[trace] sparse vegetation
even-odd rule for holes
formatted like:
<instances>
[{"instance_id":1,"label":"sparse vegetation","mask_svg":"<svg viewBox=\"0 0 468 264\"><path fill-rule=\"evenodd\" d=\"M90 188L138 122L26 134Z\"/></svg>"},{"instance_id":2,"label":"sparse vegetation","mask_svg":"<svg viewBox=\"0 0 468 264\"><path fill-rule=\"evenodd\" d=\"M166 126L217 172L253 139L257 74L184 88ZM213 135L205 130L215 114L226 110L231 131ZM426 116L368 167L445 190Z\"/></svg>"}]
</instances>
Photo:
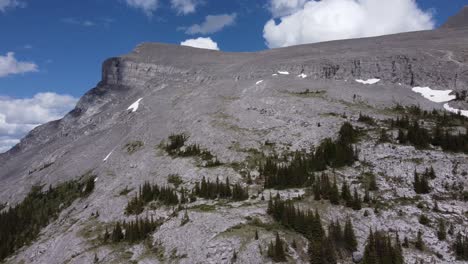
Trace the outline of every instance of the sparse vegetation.
<instances>
[{"instance_id":1,"label":"sparse vegetation","mask_svg":"<svg viewBox=\"0 0 468 264\"><path fill-rule=\"evenodd\" d=\"M94 189L94 175L87 175L79 180L69 181L58 185L54 187L50 186L46 191L42 191L43 186L33 186L31 190L24 200L14 207L8 209L0 214L0 260L6 258L24 245L29 243L36 239L39 234L41 229L57 218L61 211L71 205L77 199L89 195Z\"/></svg>"},{"instance_id":2,"label":"sparse vegetation","mask_svg":"<svg viewBox=\"0 0 468 264\"><path fill-rule=\"evenodd\" d=\"M171 134L168 139L168 143L162 144L164 149L170 156L175 157L199 157L204 163L204 167L214 167L223 165L209 150L201 148L198 144L194 144L186 145L187 141L189 137L185 134Z\"/></svg>"},{"instance_id":3,"label":"sparse vegetation","mask_svg":"<svg viewBox=\"0 0 468 264\"><path fill-rule=\"evenodd\" d=\"M127 152L127 153L131 155L140 150L143 148L144 144L142 141L134 141L127 143L124 147L124 148Z\"/></svg>"},{"instance_id":4,"label":"sparse vegetation","mask_svg":"<svg viewBox=\"0 0 468 264\"><path fill-rule=\"evenodd\" d=\"M139 189L137 195L128 202L124 212L127 214L133 214L137 215L143 212L145 205L152 201L158 201L166 205L176 205L180 202L177 194L175 190L169 187L161 187L156 184L153 185L147 182L145 182Z\"/></svg>"}]
</instances>

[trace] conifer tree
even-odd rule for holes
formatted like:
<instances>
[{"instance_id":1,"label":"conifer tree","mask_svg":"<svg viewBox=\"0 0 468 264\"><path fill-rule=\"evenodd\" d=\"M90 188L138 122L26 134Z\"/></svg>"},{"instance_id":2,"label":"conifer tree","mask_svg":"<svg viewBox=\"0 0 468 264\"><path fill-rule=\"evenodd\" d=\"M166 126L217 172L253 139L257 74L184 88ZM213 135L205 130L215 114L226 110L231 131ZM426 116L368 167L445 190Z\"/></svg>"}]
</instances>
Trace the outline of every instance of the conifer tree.
<instances>
[{"instance_id":1,"label":"conifer tree","mask_svg":"<svg viewBox=\"0 0 468 264\"><path fill-rule=\"evenodd\" d=\"M258 240L259 239L258 230L255 230L255 240Z\"/></svg>"},{"instance_id":2,"label":"conifer tree","mask_svg":"<svg viewBox=\"0 0 468 264\"><path fill-rule=\"evenodd\" d=\"M285 250L283 244L283 242L279 236L279 235L278 231L276 234L275 241L270 243L268 250L268 255L273 261L277 262L281 262L286 260L286 255Z\"/></svg>"},{"instance_id":3,"label":"conifer tree","mask_svg":"<svg viewBox=\"0 0 468 264\"><path fill-rule=\"evenodd\" d=\"M438 230L437 235L439 240L445 240L447 235L446 230L445 221L441 219L440 218L438 225Z\"/></svg>"},{"instance_id":4,"label":"conifer tree","mask_svg":"<svg viewBox=\"0 0 468 264\"><path fill-rule=\"evenodd\" d=\"M117 223L114 228L112 234L111 238L113 242L120 242L124 237L120 223L121 222L117 222Z\"/></svg>"},{"instance_id":5,"label":"conifer tree","mask_svg":"<svg viewBox=\"0 0 468 264\"><path fill-rule=\"evenodd\" d=\"M362 208L360 195L358 193L356 188L354 188L354 192L353 196L352 207L354 210L361 210L361 208Z\"/></svg>"},{"instance_id":6,"label":"conifer tree","mask_svg":"<svg viewBox=\"0 0 468 264\"><path fill-rule=\"evenodd\" d=\"M345 201L347 206L349 207L351 206L352 198L350 190L348 185L346 181L344 181L342 185L341 192L341 198Z\"/></svg>"},{"instance_id":7,"label":"conifer tree","mask_svg":"<svg viewBox=\"0 0 468 264\"><path fill-rule=\"evenodd\" d=\"M416 250L417 249L423 251L424 249L424 243L422 237L422 231L420 230L418 230L417 239L415 243Z\"/></svg>"},{"instance_id":8,"label":"conifer tree","mask_svg":"<svg viewBox=\"0 0 468 264\"><path fill-rule=\"evenodd\" d=\"M335 205L338 205L339 203L340 196L336 180L336 178L334 178L334 181L332 186L330 192L329 198L331 203Z\"/></svg>"},{"instance_id":9,"label":"conifer tree","mask_svg":"<svg viewBox=\"0 0 468 264\"><path fill-rule=\"evenodd\" d=\"M352 252L356 251L357 247L357 241L355 235L353 226L350 218L348 217L345 224L344 232L344 236L345 248L350 251Z\"/></svg>"}]
</instances>

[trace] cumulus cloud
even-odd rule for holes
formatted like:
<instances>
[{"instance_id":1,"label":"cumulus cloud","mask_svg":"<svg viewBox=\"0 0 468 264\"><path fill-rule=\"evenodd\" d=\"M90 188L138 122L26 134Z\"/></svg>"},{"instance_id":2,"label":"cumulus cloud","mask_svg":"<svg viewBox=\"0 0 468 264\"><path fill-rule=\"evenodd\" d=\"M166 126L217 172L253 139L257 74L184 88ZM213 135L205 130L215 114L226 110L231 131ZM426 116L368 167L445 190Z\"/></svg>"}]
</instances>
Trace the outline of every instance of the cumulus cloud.
<instances>
[{"instance_id":1,"label":"cumulus cloud","mask_svg":"<svg viewBox=\"0 0 468 264\"><path fill-rule=\"evenodd\" d=\"M229 26L234 24L237 16L236 12L232 14L212 15L207 15L204 22L200 24L196 24L191 26L186 29L186 33L191 35L196 34L209 34L217 32L223 29L224 27Z\"/></svg>"},{"instance_id":2,"label":"cumulus cloud","mask_svg":"<svg viewBox=\"0 0 468 264\"><path fill-rule=\"evenodd\" d=\"M194 39L189 39L184 41L180 43L183 46L188 46L198 48L215 50L219 50L218 44L208 37L209 38L198 37L200 38Z\"/></svg>"},{"instance_id":3,"label":"cumulus cloud","mask_svg":"<svg viewBox=\"0 0 468 264\"><path fill-rule=\"evenodd\" d=\"M16 59L13 52L9 52L4 56L0 55L0 77L4 77L9 75L16 74L31 72L36 72L38 71L38 67L35 63L31 62L23 62L16 60Z\"/></svg>"},{"instance_id":4,"label":"cumulus cloud","mask_svg":"<svg viewBox=\"0 0 468 264\"><path fill-rule=\"evenodd\" d=\"M25 5L26 4L22 2L17 0L0 0L0 12L6 12L7 9L12 9L18 7L24 7Z\"/></svg>"},{"instance_id":5,"label":"cumulus cloud","mask_svg":"<svg viewBox=\"0 0 468 264\"><path fill-rule=\"evenodd\" d=\"M275 17L279 17L289 15L298 11L303 8L304 4L308 1L306 0L271 0L269 4L269 9L273 16Z\"/></svg>"},{"instance_id":6,"label":"cumulus cloud","mask_svg":"<svg viewBox=\"0 0 468 264\"><path fill-rule=\"evenodd\" d=\"M157 9L158 5L158 0L126 0L126 2L129 6L134 8L141 9L147 16L151 17L154 11Z\"/></svg>"},{"instance_id":7,"label":"cumulus cloud","mask_svg":"<svg viewBox=\"0 0 468 264\"><path fill-rule=\"evenodd\" d=\"M301 6L301 1L272 0L270 6L273 15L283 12L284 16L281 16L278 23L273 19L269 20L264 27L263 35L269 48L282 47L300 44L320 42L333 40L376 36L404 32L432 29L435 25L431 13L421 10L414 0L394 0L390 1L374 0L324 0L320 1L308 0Z\"/></svg>"},{"instance_id":8,"label":"cumulus cloud","mask_svg":"<svg viewBox=\"0 0 468 264\"><path fill-rule=\"evenodd\" d=\"M47 92L49 93L37 93L33 98L19 99L7 97L0 97L0 153L6 151L14 145L18 143L23 136L38 125L54 120L60 119L75 106L78 100L72 96L53 93Z\"/></svg>"},{"instance_id":9,"label":"cumulus cloud","mask_svg":"<svg viewBox=\"0 0 468 264\"><path fill-rule=\"evenodd\" d=\"M176 10L178 14L182 14L186 15L187 14L194 13L198 4L201 3L197 0L171 0L171 6Z\"/></svg>"}]
</instances>

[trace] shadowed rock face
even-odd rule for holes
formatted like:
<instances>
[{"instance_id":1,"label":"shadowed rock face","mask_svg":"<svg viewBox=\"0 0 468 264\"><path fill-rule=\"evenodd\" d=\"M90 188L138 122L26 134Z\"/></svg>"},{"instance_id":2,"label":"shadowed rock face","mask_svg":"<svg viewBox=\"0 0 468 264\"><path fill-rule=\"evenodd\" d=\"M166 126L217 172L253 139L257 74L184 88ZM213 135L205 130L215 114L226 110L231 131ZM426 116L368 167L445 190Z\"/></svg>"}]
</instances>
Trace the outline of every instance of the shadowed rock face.
<instances>
[{"instance_id":1,"label":"shadowed rock face","mask_svg":"<svg viewBox=\"0 0 468 264\"><path fill-rule=\"evenodd\" d=\"M457 15L450 17L446 23L442 25L442 28L457 28L468 27L468 5L464 7Z\"/></svg>"},{"instance_id":2,"label":"shadowed rock face","mask_svg":"<svg viewBox=\"0 0 468 264\"><path fill-rule=\"evenodd\" d=\"M128 198L117 194L127 186L136 190L145 180L166 185L168 174L179 173L188 189L203 176L214 180L217 176L229 177L232 182L242 182L242 177L232 168L201 169L186 159L173 159L163 154L157 146L172 133L188 133L190 140L208 149L226 164L243 162L247 157L246 150L265 148L265 142L274 142L279 151L308 149L327 137L334 136L344 120L340 115L346 113L351 121L361 112L382 120L393 116L386 110L398 103L404 105L418 105L427 110L444 110L443 105L429 101L411 91L412 86L426 86L441 90L467 91L468 85L468 27L462 27L466 24L467 8L440 29L370 38L338 41L276 49L253 53L231 53L154 43L140 44L132 53L104 61L101 82L81 98L75 109L62 119L37 127L9 152L0 155L0 201L15 203L21 200L34 184L53 185L76 177L91 169L99 176L95 192L86 199L78 202L61 220L64 227L51 224L44 233L44 240L24 249L15 260L24 259L26 263L88 263L94 254L86 240L76 234L87 222L91 212L99 211L102 223L124 219L123 210ZM191 223L181 227L177 219L169 221L154 237L162 239L168 249L177 248L188 255L185 263L221 263L229 253L224 248L238 248L238 241L218 241L218 235L232 226L245 222L245 217L264 214L264 206L259 204L231 209L224 208L211 214L191 213ZM375 165L376 171L406 178L400 182L380 183L390 194L404 196L411 191L411 179L414 168L433 165L441 175L450 175L456 165L459 172L468 171L467 157L463 155L419 151L408 147L376 147L373 142L366 142L359 146L364 160ZM359 240L363 242L369 227L361 216L355 218ZM144 148L132 155L125 152L124 145L136 139L144 143ZM400 221L395 211L381 219L374 219L379 227L392 227L391 219ZM263 259L253 250L238 257L257 260L243 263L262 263ZM354 80L380 78L378 84L364 85ZM142 97L137 112L127 111L128 107ZM331 209L323 213L332 219L343 212ZM411 229L413 223L401 220L402 232ZM192 245L186 235L197 234L197 245ZM343 171L350 183L358 176ZM213 221L208 229L203 221ZM467 107L465 103L459 103L457 107ZM424 163L414 163L410 158Z\"/></svg>"}]
</instances>

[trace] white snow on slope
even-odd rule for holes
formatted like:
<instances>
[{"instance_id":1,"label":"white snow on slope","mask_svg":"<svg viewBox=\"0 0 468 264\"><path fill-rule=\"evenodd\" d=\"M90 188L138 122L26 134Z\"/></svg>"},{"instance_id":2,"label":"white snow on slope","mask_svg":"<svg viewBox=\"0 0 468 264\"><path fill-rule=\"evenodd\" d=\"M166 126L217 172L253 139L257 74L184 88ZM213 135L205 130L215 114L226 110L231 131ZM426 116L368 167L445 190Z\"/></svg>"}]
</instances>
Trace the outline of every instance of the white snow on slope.
<instances>
[{"instance_id":1,"label":"white snow on slope","mask_svg":"<svg viewBox=\"0 0 468 264\"><path fill-rule=\"evenodd\" d=\"M381 80L379 79L374 78L372 79L365 80L359 79L354 80L359 83L366 84L375 84L379 82Z\"/></svg>"},{"instance_id":2,"label":"white snow on slope","mask_svg":"<svg viewBox=\"0 0 468 264\"><path fill-rule=\"evenodd\" d=\"M131 105L129 106L127 110L132 110L132 112L136 112L138 110L140 102L143 98L141 98L139 99Z\"/></svg>"},{"instance_id":3,"label":"white snow on slope","mask_svg":"<svg viewBox=\"0 0 468 264\"><path fill-rule=\"evenodd\" d=\"M455 95L448 95L453 91L451 90L434 90L428 87L415 87L411 90L413 91L420 94L427 99L433 102L439 103L446 102L456 99Z\"/></svg>"},{"instance_id":4,"label":"white snow on slope","mask_svg":"<svg viewBox=\"0 0 468 264\"><path fill-rule=\"evenodd\" d=\"M278 74L272 74L272 76L278 76Z\"/></svg>"},{"instance_id":5,"label":"white snow on slope","mask_svg":"<svg viewBox=\"0 0 468 264\"><path fill-rule=\"evenodd\" d=\"M287 71L278 71L279 74L284 75L289 75L289 72Z\"/></svg>"},{"instance_id":6,"label":"white snow on slope","mask_svg":"<svg viewBox=\"0 0 468 264\"><path fill-rule=\"evenodd\" d=\"M258 85L264 81L262 80L260 80L256 82L256 85Z\"/></svg>"},{"instance_id":7,"label":"white snow on slope","mask_svg":"<svg viewBox=\"0 0 468 264\"><path fill-rule=\"evenodd\" d=\"M106 162L109 158L113 152L113 149L103 160L103 162Z\"/></svg>"},{"instance_id":8,"label":"white snow on slope","mask_svg":"<svg viewBox=\"0 0 468 264\"><path fill-rule=\"evenodd\" d=\"M303 73L302 72L299 76L298 74L298 77L303 78L303 79L307 77L307 75Z\"/></svg>"},{"instance_id":9,"label":"white snow on slope","mask_svg":"<svg viewBox=\"0 0 468 264\"><path fill-rule=\"evenodd\" d=\"M447 103L445 104L444 105L444 109L445 109L450 112L457 114L459 113L464 116L467 117L468 117L468 110L463 110L457 109L450 107L448 103Z\"/></svg>"}]
</instances>

